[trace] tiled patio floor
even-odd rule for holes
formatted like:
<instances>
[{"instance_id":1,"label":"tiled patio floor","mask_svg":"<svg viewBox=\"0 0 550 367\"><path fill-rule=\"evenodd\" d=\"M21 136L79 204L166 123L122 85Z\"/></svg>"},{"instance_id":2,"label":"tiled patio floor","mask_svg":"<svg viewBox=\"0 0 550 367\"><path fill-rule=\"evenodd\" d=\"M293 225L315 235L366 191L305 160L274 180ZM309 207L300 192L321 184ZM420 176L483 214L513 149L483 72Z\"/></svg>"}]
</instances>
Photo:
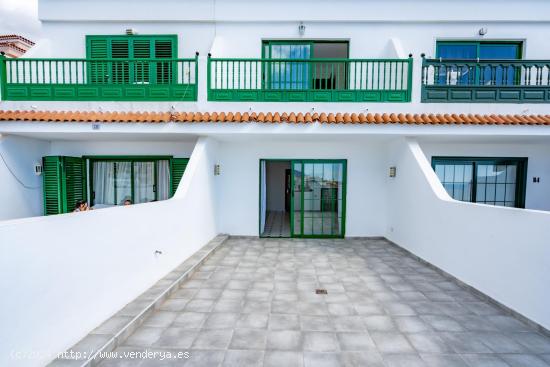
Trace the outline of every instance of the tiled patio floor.
<instances>
[{"instance_id":1,"label":"tiled patio floor","mask_svg":"<svg viewBox=\"0 0 550 367\"><path fill-rule=\"evenodd\" d=\"M173 361L145 360L141 361L107 360L100 365L179 366L316 366L442 366L446 367L465 366L550 366L550 339L536 332L492 305L485 302L383 240L295 240L230 238L197 272L116 351L188 351L190 359ZM327 289L328 295L314 293L317 288Z\"/></svg>"}]
</instances>

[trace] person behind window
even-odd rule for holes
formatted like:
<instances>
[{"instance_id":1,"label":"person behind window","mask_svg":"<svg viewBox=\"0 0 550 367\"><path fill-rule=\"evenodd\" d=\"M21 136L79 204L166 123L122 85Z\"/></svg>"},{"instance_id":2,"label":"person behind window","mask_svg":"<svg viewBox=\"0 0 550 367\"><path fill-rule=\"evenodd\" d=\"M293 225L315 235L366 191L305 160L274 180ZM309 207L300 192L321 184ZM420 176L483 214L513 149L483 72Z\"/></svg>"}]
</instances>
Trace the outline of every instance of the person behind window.
<instances>
[{"instance_id":1,"label":"person behind window","mask_svg":"<svg viewBox=\"0 0 550 367\"><path fill-rule=\"evenodd\" d=\"M78 212L87 211L91 210L86 201L82 200L79 200L75 205L75 210L74 208L73 212Z\"/></svg>"},{"instance_id":2,"label":"person behind window","mask_svg":"<svg viewBox=\"0 0 550 367\"><path fill-rule=\"evenodd\" d=\"M132 205L132 201L130 199L126 199L125 201L124 199L123 205L126 206Z\"/></svg>"}]
</instances>

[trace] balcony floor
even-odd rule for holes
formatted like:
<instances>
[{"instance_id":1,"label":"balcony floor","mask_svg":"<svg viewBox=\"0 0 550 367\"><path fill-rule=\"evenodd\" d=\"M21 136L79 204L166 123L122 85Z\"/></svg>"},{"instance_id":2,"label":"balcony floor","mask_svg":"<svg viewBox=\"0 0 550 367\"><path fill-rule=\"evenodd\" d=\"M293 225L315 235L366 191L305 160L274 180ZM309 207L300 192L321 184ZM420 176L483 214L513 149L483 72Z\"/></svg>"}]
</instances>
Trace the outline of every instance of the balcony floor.
<instances>
[{"instance_id":1,"label":"balcony floor","mask_svg":"<svg viewBox=\"0 0 550 367\"><path fill-rule=\"evenodd\" d=\"M105 360L101 366L252 366L446 366L550 366L550 339L535 331L491 304L481 299L384 240L364 239L340 240L307 240L232 238L223 244L183 286L144 322L116 351L121 352L149 350L153 351L190 352L188 360ZM320 288L328 290L326 295L315 293Z\"/></svg>"}]
</instances>

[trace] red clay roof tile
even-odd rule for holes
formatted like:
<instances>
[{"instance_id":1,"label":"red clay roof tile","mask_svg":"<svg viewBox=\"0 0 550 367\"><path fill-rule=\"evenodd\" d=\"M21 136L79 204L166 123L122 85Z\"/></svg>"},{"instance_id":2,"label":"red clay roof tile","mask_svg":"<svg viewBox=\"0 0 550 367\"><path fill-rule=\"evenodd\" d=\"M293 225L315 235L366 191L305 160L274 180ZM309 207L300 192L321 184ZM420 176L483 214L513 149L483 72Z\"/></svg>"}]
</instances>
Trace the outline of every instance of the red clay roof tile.
<instances>
[{"instance_id":1,"label":"red clay roof tile","mask_svg":"<svg viewBox=\"0 0 550 367\"><path fill-rule=\"evenodd\" d=\"M263 123L277 123L308 124L312 123L329 124L397 124L428 125L527 125L546 126L550 125L550 115L508 115L452 114L369 113L322 113L269 112L265 113L245 112L173 112L169 113L161 112L136 112L68 111L0 111L0 121L30 121L53 122L98 122L121 123L165 123L169 122L186 123L209 123L213 122L244 123L254 122Z\"/></svg>"}]
</instances>

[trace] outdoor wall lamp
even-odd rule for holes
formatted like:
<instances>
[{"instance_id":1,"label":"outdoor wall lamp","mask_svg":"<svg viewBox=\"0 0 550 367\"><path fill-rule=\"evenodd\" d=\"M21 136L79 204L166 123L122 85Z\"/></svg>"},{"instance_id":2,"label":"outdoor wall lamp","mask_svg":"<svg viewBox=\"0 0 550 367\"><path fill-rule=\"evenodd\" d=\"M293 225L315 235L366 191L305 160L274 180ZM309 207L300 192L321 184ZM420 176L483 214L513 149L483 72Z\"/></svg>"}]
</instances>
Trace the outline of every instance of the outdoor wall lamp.
<instances>
[{"instance_id":1,"label":"outdoor wall lamp","mask_svg":"<svg viewBox=\"0 0 550 367\"><path fill-rule=\"evenodd\" d=\"M299 26L298 27L298 32L300 36L303 36L305 34L306 28L306 27L303 22L300 22Z\"/></svg>"},{"instance_id":2,"label":"outdoor wall lamp","mask_svg":"<svg viewBox=\"0 0 550 367\"><path fill-rule=\"evenodd\" d=\"M481 36L485 36L487 34L488 30L488 29L483 27L479 29L478 34Z\"/></svg>"},{"instance_id":3,"label":"outdoor wall lamp","mask_svg":"<svg viewBox=\"0 0 550 367\"><path fill-rule=\"evenodd\" d=\"M395 166L391 166L389 169L389 177L393 178L396 177L396 168Z\"/></svg>"},{"instance_id":4,"label":"outdoor wall lamp","mask_svg":"<svg viewBox=\"0 0 550 367\"><path fill-rule=\"evenodd\" d=\"M219 176L220 174L220 166L219 164L215 164L214 167L214 174L215 176Z\"/></svg>"}]
</instances>

